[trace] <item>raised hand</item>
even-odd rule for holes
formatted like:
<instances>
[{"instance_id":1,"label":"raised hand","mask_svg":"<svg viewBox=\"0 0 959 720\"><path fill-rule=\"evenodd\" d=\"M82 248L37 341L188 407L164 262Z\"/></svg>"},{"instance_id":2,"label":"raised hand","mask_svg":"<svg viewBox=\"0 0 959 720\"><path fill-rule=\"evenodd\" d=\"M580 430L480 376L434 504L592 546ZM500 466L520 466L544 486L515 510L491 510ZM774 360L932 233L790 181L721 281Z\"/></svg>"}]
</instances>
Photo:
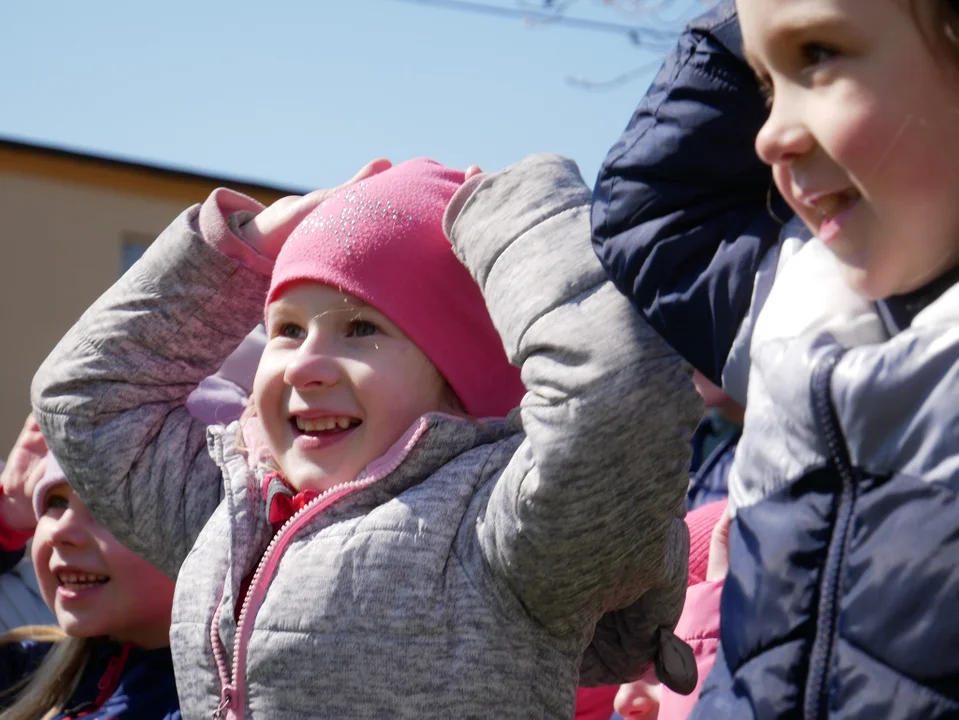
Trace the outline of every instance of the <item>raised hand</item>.
<instances>
[{"instance_id":1,"label":"raised hand","mask_svg":"<svg viewBox=\"0 0 959 720\"><path fill-rule=\"evenodd\" d=\"M303 196L289 196L276 201L242 226L240 231L244 240L260 253L271 260L275 259L289 235L305 217L330 196L348 186L379 173L391 167L390 160L380 158L368 163L346 183L331 189L320 189Z\"/></svg>"},{"instance_id":2,"label":"raised hand","mask_svg":"<svg viewBox=\"0 0 959 720\"><path fill-rule=\"evenodd\" d=\"M707 581L721 580L725 578L729 568L729 531L731 519L727 511L723 513L712 531L706 576Z\"/></svg>"},{"instance_id":3,"label":"raised hand","mask_svg":"<svg viewBox=\"0 0 959 720\"><path fill-rule=\"evenodd\" d=\"M7 525L14 530L29 532L37 525L32 502L34 489L44 473L49 450L38 425L32 414L27 416L26 421L11 451L0 478L3 494L0 498L0 510Z\"/></svg>"}]
</instances>

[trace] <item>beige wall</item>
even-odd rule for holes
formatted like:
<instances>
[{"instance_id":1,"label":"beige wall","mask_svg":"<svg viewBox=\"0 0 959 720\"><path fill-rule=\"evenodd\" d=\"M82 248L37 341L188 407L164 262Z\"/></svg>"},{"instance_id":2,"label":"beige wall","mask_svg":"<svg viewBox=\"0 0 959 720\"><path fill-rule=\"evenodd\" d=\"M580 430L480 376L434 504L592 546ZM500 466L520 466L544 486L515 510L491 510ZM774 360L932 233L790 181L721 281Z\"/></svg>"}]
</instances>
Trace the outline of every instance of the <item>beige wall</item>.
<instances>
[{"instance_id":1,"label":"beige wall","mask_svg":"<svg viewBox=\"0 0 959 720\"><path fill-rule=\"evenodd\" d=\"M0 345L0 457L6 457L29 409L29 386L36 368L83 311L119 277L123 242L132 236L141 240L153 238L185 208L206 198L215 187L229 185L267 204L295 191L146 166L0 140Z\"/></svg>"},{"instance_id":2,"label":"beige wall","mask_svg":"<svg viewBox=\"0 0 959 720\"><path fill-rule=\"evenodd\" d=\"M0 169L0 247L2 251L2 279L0 283L0 427L0 457L5 457L29 409L29 385L36 368L81 313L118 278L125 232L155 236L189 203L169 199L130 194L96 185L86 185Z\"/></svg>"}]
</instances>

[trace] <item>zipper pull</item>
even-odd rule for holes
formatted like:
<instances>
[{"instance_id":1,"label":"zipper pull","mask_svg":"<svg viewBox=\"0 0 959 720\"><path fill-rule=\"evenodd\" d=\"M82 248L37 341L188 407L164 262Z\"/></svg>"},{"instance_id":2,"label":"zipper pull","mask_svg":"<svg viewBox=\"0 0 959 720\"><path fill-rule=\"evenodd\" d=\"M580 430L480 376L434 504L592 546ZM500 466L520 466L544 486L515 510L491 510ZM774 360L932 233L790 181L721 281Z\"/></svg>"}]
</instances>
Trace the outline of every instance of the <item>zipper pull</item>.
<instances>
[{"instance_id":1,"label":"zipper pull","mask_svg":"<svg viewBox=\"0 0 959 720\"><path fill-rule=\"evenodd\" d=\"M221 701L213 714L213 720L221 720L224 716L225 712L231 707L233 701L234 691L234 687L231 685L224 685L221 691Z\"/></svg>"}]
</instances>

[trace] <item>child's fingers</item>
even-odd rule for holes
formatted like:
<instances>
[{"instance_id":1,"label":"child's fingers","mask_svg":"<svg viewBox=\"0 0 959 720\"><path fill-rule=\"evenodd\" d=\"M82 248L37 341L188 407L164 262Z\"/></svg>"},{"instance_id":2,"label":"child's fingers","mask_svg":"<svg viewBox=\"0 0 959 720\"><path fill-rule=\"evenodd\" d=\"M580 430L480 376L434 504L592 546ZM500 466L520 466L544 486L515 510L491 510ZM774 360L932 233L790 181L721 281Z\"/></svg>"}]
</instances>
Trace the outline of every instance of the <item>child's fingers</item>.
<instances>
[{"instance_id":1,"label":"child's fingers","mask_svg":"<svg viewBox=\"0 0 959 720\"><path fill-rule=\"evenodd\" d=\"M482 174L482 170L479 166L474 164L469 166L465 172L465 180L469 180L471 178L476 175Z\"/></svg>"},{"instance_id":2,"label":"child's fingers","mask_svg":"<svg viewBox=\"0 0 959 720\"><path fill-rule=\"evenodd\" d=\"M340 185L331 189L320 189L303 196L296 209L299 218L296 224L330 196L338 191L389 169L393 165L387 158L378 158L369 162L360 169L351 179Z\"/></svg>"},{"instance_id":3,"label":"child's fingers","mask_svg":"<svg viewBox=\"0 0 959 720\"><path fill-rule=\"evenodd\" d=\"M392 167L391 161L385 158L378 158L369 162L362 168L348 181L339 187L345 187L382 172Z\"/></svg>"},{"instance_id":4,"label":"child's fingers","mask_svg":"<svg viewBox=\"0 0 959 720\"><path fill-rule=\"evenodd\" d=\"M731 518L726 510L720 517L713 529L711 538L709 555L706 576L707 581L721 580L726 576L729 566L729 558L728 537Z\"/></svg>"},{"instance_id":5,"label":"child's fingers","mask_svg":"<svg viewBox=\"0 0 959 720\"><path fill-rule=\"evenodd\" d=\"M34 417L29 415L10 453L8 461L0 475L0 486L3 490L3 501L1 511L6 524L20 531L32 528L35 522L32 505L33 491L45 472L49 452L44 438Z\"/></svg>"},{"instance_id":6,"label":"child's fingers","mask_svg":"<svg viewBox=\"0 0 959 720\"><path fill-rule=\"evenodd\" d=\"M30 466L26 480L25 487L25 491L28 496L32 497L33 491L36 485L42 478L46 471L50 456L48 453L39 458Z\"/></svg>"},{"instance_id":7,"label":"child's fingers","mask_svg":"<svg viewBox=\"0 0 959 720\"><path fill-rule=\"evenodd\" d=\"M379 173L391 167L390 160L379 158L367 163L346 183L331 189L319 189L302 196L290 196L279 199L241 227L242 238L264 256L274 260L291 232L317 207L337 191L350 185Z\"/></svg>"},{"instance_id":8,"label":"child's fingers","mask_svg":"<svg viewBox=\"0 0 959 720\"><path fill-rule=\"evenodd\" d=\"M10 452L8 462L12 464L23 461L22 455L35 456L45 456L48 451L47 445L39 426L33 415L29 414Z\"/></svg>"},{"instance_id":9,"label":"child's fingers","mask_svg":"<svg viewBox=\"0 0 959 720\"><path fill-rule=\"evenodd\" d=\"M39 426L32 414L29 415L16 444L16 445L32 452L36 452L40 454L46 454L47 450L47 445Z\"/></svg>"}]
</instances>

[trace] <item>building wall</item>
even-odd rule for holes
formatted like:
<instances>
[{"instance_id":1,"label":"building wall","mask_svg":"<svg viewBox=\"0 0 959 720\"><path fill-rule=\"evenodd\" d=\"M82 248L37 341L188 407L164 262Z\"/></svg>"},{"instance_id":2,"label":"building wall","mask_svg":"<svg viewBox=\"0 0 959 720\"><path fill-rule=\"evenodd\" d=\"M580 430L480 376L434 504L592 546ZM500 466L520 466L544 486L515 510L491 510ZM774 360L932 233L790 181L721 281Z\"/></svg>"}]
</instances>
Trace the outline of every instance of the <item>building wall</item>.
<instances>
[{"instance_id":1,"label":"building wall","mask_svg":"<svg viewBox=\"0 0 959 720\"><path fill-rule=\"evenodd\" d=\"M5 457L29 411L29 386L36 368L85 309L120 276L124 242L145 242L157 235L184 207L203 200L215 183L158 177L135 166L130 170L40 156L11 158L0 150L0 246L2 253L0 300L0 457ZM283 193L259 192L258 199L268 203Z\"/></svg>"}]
</instances>

